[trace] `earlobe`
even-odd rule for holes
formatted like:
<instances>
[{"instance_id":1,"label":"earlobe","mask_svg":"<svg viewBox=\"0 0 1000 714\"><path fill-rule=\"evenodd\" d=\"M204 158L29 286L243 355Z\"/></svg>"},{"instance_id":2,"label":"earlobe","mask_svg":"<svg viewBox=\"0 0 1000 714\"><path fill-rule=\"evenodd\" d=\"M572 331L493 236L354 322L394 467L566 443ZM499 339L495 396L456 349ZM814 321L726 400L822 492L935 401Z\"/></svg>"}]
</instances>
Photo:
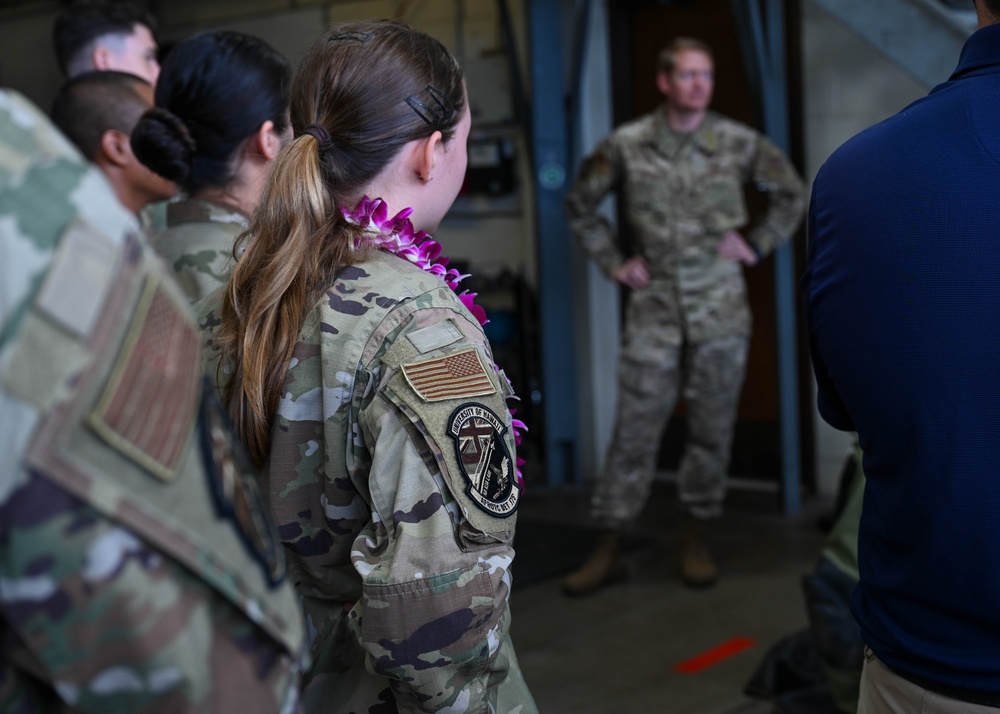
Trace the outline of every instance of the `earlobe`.
<instances>
[{"instance_id":1,"label":"earlobe","mask_svg":"<svg viewBox=\"0 0 1000 714\"><path fill-rule=\"evenodd\" d=\"M420 154L420 165L417 172L422 182L426 182L432 179L437 157L436 152L442 141L442 132L436 131L425 139Z\"/></svg>"}]
</instances>

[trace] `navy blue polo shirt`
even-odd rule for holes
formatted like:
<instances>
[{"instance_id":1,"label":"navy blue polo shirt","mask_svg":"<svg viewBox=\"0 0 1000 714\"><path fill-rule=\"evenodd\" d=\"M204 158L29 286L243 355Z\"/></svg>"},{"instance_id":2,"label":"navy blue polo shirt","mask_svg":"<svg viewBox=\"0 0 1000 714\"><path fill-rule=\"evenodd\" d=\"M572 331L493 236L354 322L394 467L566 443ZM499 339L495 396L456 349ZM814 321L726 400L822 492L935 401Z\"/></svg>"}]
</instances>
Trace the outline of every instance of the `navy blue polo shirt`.
<instances>
[{"instance_id":1,"label":"navy blue polo shirt","mask_svg":"<svg viewBox=\"0 0 1000 714\"><path fill-rule=\"evenodd\" d=\"M859 432L867 480L859 542L860 581L852 605L866 643L885 664L903 676L939 690L986 702L1000 702L1000 24L979 29L967 42L952 78L896 115L854 137L832 155L815 179L809 218L809 263L802 282L821 416L837 428Z\"/></svg>"}]
</instances>

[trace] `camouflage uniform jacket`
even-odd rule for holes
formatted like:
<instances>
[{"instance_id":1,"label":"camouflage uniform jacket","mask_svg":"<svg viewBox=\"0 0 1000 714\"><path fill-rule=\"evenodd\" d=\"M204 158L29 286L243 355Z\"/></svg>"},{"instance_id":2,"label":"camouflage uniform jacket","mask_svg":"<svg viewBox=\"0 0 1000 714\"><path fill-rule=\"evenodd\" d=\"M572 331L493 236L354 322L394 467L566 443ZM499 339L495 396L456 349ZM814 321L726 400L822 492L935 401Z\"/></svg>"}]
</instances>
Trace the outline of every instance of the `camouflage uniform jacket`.
<instances>
[{"instance_id":1,"label":"camouflage uniform jacket","mask_svg":"<svg viewBox=\"0 0 1000 714\"><path fill-rule=\"evenodd\" d=\"M804 210L803 183L784 154L764 136L749 127L709 111L699 129L686 137L669 130L663 108L618 128L585 160L567 202L571 229L589 255L609 277L625 259L616 245L613 227L597 211L602 198L611 191L618 191L624 213L632 229L635 251L646 260L652 277L649 287L632 293L629 309L664 313L663 322L676 326L664 338L675 344L749 334L751 319L741 265L718 255L717 248L725 232L742 229L749 220L742 189L749 182L768 195L769 208L745 238L761 257L768 254L795 230Z\"/></svg>"},{"instance_id":2,"label":"camouflage uniform jacket","mask_svg":"<svg viewBox=\"0 0 1000 714\"><path fill-rule=\"evenodd\" d=\"M167 227L166 221L167 207L173 198L148 204L139 212L138 217L141 226L146 236L151 239L156 236Z\"/></svg>"},{"instance_id":3,"label":"camouflage uniform jacket","mask_svg":"<svg viewBox=\"0 0 1000 714\"><path fill-rule=\"evenodd\" d=\"M175 269L177 279L193 304L227 283L234 263L233 248L238 236L247 229L248 217L233 207L216 202L188 199L169 203L166 207L166 228L152 239L153 248Z\"/></svg>"},{"instance_id":4,"label":"camouflage uniform jacket","mask_svg":"<svg viewBox=\"0 0 1000 714\"><path fill-rule=\"evenodd\" d=\"M103 176L80 157L36 109L16 95L0 91L0 454L0 712L293 712L298 710L298 684L305 632L292 586L275 584L283 573L282 551L249 475L241 470L232 435L204 389L197 329L186 300L161 262L139 237L136 219L121 207Z\"/></svg>"},{"instance_id":5,"label":"camouflage uniform jacket","mask_svg":"<svg viewBox=\"0 0 1000 714\"><path fill-rule=\"evenodd\" d=\"M511 547L520 489L516 482L514 442L504 398L510 387L496 371L481 327L444 282L391 254L379 251L369 261L345 268L306 317L298 337L275 422L265 485L314 636L312 669L304 679L306 711L367 712L534 712L534 705L525 688L508 638ZM215 323L211 299L205 306L208 326Z\"/></svg>"}]
</instances>

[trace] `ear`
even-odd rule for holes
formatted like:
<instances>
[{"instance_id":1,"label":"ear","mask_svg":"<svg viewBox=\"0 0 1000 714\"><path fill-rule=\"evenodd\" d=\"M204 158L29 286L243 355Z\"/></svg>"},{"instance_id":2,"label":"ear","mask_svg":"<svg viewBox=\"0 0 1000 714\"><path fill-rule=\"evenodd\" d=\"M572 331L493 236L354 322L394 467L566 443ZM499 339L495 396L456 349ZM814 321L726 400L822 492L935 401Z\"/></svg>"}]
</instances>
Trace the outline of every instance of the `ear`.
<instances>
[{"instance_id":1,"label":"ear","mask_svg":"<svg viewBox=\"0 0 1000 714\"><path fill-rule=\"evenodd\" d=\"M273 121L267 119L259 128L251 139L250 150L268 161L274 160L280 151L283 145L280 137L276 130Z\"/></svg>"},{"instance_id":2,"label":"ear","mask_svg":"<svg viewBox=\"0 0 1000 714\"><path fill-rule=\"evenodd\" d=\"M437 149L442 146L443 137L441 131L435 131L429 136L422 140L418 145L418 150L415 157L416 161L416 172L421 181L425 182L432 179L437 157Z\"/></svg>"},{"instance_id":3,"label":"ear","mask_svg":"<svg viewBox=\"0 0 1000 714\"><path fill-rule=\"evenodd\" d=\"M125 166L134 160L129 143L129 136L123 132L114 129L110 129L103 132L100 142L100 149L101 157L104 161L113 165L121 167Z\"/></svg>"},{"instance_id":4,"label":"ear","mask_svg":"<svg viewBox=\"0 0 1000 714\"><path fill-rule=\"evenodd\" d=\"M658 90L663 96L670 96L670 91L669 78L665 71L658 71L656 77L656 86Z\"/></svg>"},{"instance_id":5,"label":"ear","mask_svg":"<svg viewBox=\"0 0 1000 714\"><path fill-rule=\"evenodd\" d=\"M99 45L93 50L91 58L95 70L102 71L107 71L111 69L110 64L111 60L109 50L103 46Z\"/></svg>"}]
</instances>

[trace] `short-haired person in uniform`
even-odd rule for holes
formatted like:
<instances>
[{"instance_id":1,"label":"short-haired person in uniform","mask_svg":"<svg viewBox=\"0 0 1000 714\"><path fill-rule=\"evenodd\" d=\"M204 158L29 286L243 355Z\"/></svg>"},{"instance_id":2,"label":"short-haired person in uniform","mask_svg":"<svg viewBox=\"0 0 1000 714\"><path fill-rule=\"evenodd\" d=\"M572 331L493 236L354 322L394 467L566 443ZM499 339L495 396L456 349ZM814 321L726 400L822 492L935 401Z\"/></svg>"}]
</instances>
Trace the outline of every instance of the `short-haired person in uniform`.
<instances>
[{"instance_id":1,"label":"short-haired person in uniform","mask_svg":"<svg viewBox=\"0 0 1000 714\"><path fill-rule=\"evenodd\" d=\"M687 429L678 475L678 490L683 519L680 554L682 579L692 587L713 585L719 572L705 542L707 520L721 516L732 440L747 358L751 319L743 273L744 266L753 266L788 238L799 224L804 207L803 184L787 157L760 132L709 110L714 88L714 62L710 47L697 40L679 37L661 51L655 83L665 102L654 111L614 130L583 163L567 203L570 227L586 253L611 278L630 289L618 375L618 403L612 443L592 499L593 518L607 531L588 560L562 583L568 595L592 593L624 571L620 558L620 533L637 518L647 502L664 430L680 393L685 400ZM634 254L625 256L617 245L614 227L598 212L603 197L616 191L632 233ZM767 210L750 230L742 190L748 184L767 195Z\"/></svg>"},{"instance_id":2,"label":"short-haired person in uniform","mask_svg":"<svg viewBox=\"0 0 1000 714\"><path fill-rule=\"evenodd\" d=\"M979 28L967 39L951 77L905 108L847 141L828 158L815 178L809 212L809 258L802 284L820 415L835 428L858 433L866 479L858 538L859 581L852 595L852 610L866 648L858 713L995 714L1000 708L1000 406L1000 202L1000 0L975 0Z\"/></svg>"},{"instance_id":3,"label":"short-haired person in uniform","mask_svg":"<svg viewBox=\"0 0 1000 714\"><path fill-rule=\"evenodd\" d=\"M306 712L451 712L528 714L537 710L522 678L509 635L512 546L522 485L516 459L516 426L505 403L511 387L495 363L480 324L483 310L454 289L462 277L440 259L441 246L430 238L464 182L471 117L461 68L441 42L402 23L377 21L337 26L313 46L296 71L291 94L291 118L296 138L279 156L228 287L199 306L216 356L220 390L246 446L263 473L263 487L284 542L313 636L312 666L303 679Z\"/></svg>"},{"instance_id":4,"label":"short-haired person in uniform","mask_svg":"<svg viewBox=\"0 0 1000 714\"><path fill-rule=\"evenodd\" d=\"M176 193L176 185L156 174L139 161L131 149L130 135L141 115L153 106L153 89L148 82L134 75L116 71L95 71L78 75L63 84L53 103L52 120L83 154L95 164L109 180L122 204L138 215L144 216L143 209L150 203L166 200Z\"/></svg>"},{"instance_id":5,"label":"short-haired person in uniform","mask_svg":"<svg viewBox=\"0 0 1000 714\"><path fill-rule=\"evenodd\" d=\"M82 2L73 4L56 18L53 28L53 43L60 68L67 79L91 71L119 71L134 74L155 85L160 71L157 54L158 46L154 35L156 23L152 16L131 3L123 2Z\"/></svg>"},{"instance_id":6,"label":"short-haired person in uniform","mask_svg":"<svg viewBox=\"0 0 1000 714\"><path fill-rule=\"evenodd\" d=\"M227 282L234 261L233 250L237 236L243 232L259 200L275 157L292 136L288 117L289 65L283 56L260 38L228 30L200 33L177 44L166 57L155 95L155 106L139 122L132 134L132 148L145 165L180 186L186 198L167 205L166 228L154 237L152 245L173 267L181 284L193 303Z\"/></svg>"},{"instance_id":7,"label":"short-haired person in uniform","mask_svg":"<svg viewBox=\"0 0 1000 714\"><path fill-rule=\"evenodd\" d=\"M0 712L228 712L274 714L297 711L305 632L295 592L285 577L285 558L250 467L203 372L199 333L187 302L167 270L140 237L135 216L122 207L105 181L36 108L18 95L0 89L0 454Z\"/></svg>"}]
</instances>

